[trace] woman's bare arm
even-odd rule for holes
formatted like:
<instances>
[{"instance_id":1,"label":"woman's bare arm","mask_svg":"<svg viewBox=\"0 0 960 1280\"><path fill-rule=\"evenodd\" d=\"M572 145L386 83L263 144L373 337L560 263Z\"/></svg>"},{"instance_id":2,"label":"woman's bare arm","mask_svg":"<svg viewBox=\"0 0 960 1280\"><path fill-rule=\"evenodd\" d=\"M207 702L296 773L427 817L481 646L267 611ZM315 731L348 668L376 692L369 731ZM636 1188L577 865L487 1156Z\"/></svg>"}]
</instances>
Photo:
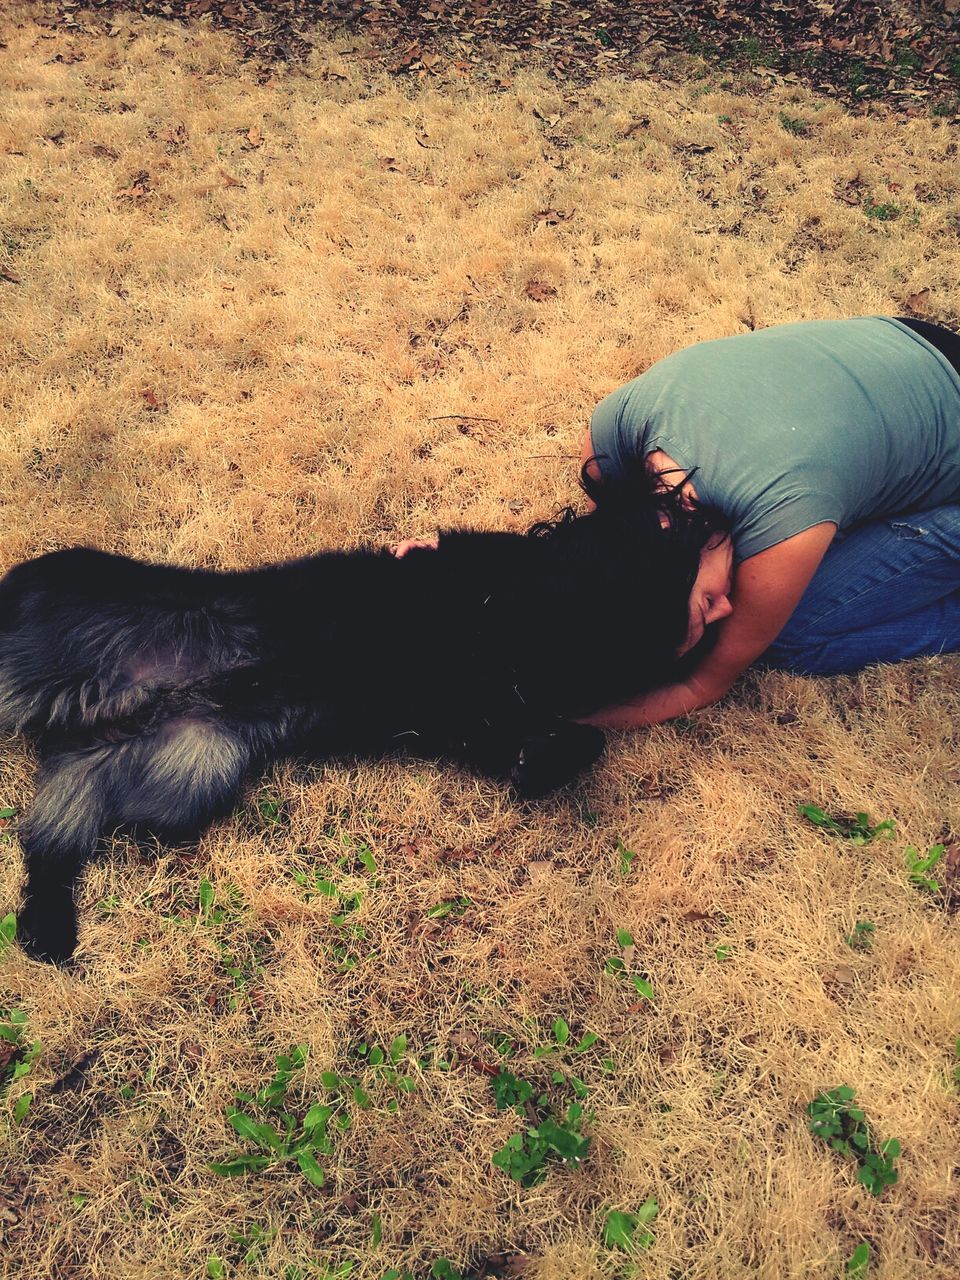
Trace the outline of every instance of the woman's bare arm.
<instances>
[{"instance_id":1,"label":"woman's bare arm","mask_svg":"<svg viewBox=\"0 0 960 1280\"><path fill-rule=\"evenodd\" d=\"M597 463L593 460L594 454L590 429L586 429L581 449L580 462L581 469L586 465L588 477L599 482L602 478L600 469ZM589 510L593 510L596 504L589 497L587 501Z\"/></svg>"},{"instance_id":2,"label":"woman's bare arm","mask_svg":"<svg viewBox=\"0 0 960 1280\"><path fill-rule=\"evenodd\" d=\"M738 676L774 641L794 611L836 532L836 525L825 521L743 561L737 570L732 597L733 613L718 625L718 640L713 649L683 682L656 689L640 697L582 718L584 722L604 728L627 729L659 723L709 705L725 695Z\"/></svg>"}]
</instances>

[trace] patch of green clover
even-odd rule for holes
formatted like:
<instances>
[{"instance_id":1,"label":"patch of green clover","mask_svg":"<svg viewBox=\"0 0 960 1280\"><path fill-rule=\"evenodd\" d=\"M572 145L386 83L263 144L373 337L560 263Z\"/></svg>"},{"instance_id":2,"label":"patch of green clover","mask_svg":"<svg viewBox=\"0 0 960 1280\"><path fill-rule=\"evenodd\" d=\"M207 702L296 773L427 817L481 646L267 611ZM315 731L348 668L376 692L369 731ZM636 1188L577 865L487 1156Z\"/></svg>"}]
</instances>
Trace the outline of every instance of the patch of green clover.
<instances>
[{"instance_id":1,"label":"patch of green clover","mask_svg":"<svg viewBox=\"0 0 960 1280\"><path fill-rule=\"evenodd\" d=\"M285 801L274 792L265 787L259 794L257 798L257 811L262 821L267 825L278 825L283 821L287 813L287 806Z\"/></svg>"},{"instance_id":2,"label":"patch of green clover","mask_svg":"<svg viewBox=\"0 0 960 1280\"><path fill-rule=\"evenodd\" d=\"M406 1095L416 1091L416 1080L402 1070L402 1064L407 1052L407 1036L402 1033L391 1042L389 1049L385 1049L378 1045L361 1042L352 1053L368 1070L374 1083L392 1090L395 1096L389 1097L385 1104L385 1111L394 1115L399 1109L398 1095ZM359 1107L366 1108L373 1104L359 1078L326 1071L320 1077L326 1088L338 1093L342 1097L350 1095Z\"/></svg>"},{"instance_id":3,"label":"patch of green clover","mask_svg":"<svg viewBox=\"0 0 960 1280\"><path fill-rule=\"evenodd\" d=\"M264 1227L252 1223L245 1228L235 1228L229 1233L231 1241L237 1245L242 1255L242 1262L245 1266L252 1267L258 1263L277 1234L277 1229Z\"/></svg>"},{"instance_id":4,"label":"patch of green clover","mask_svg":"<svg viewBox=\"0 0 960 1280\"><path fill-rule=\"evenodd\" d=\"M934 869L944 856L947 847L942 844L936 844L929 848L926 854L922 854L912 845L907 847L905 851L909 883L915 887L929 893L939 893L942 887L939 880L931 878L928 873Z\"/></svg>"},{"instance_id":5,"label":"patch of green clover","mask_svg":"<svg viewBox=\"0 0 960 1280\"><path fill-rule=\"evenodd\" d=\"M281 1274L283 1280L344 1280L353 1273L355 1262L348 1260L330 1268L318 1262L309 1262L305 1264L290 1263L285 1266ZM246 1232L231 1232L231 1239L242 1245L247 1239L252 1240L252 1245L242 1257L241 1264L244 1268L253 1267L258 1269L265 1245L277 1235L276 1229L268 1230L254 1226ZM225 1263L217 1254L207 1258L205 1274L208 1280L225 1280L229 1273Z\"/></svg>"},{"instance_id":6,"label":"patch of green clover","mask_svg":"<svg viewBox=\"0 0 960 1280\"><path fill-rule=\"evenodd\" d=\"M865 845L880 837L891 838L895 835L895 823L891 820L886 820L871 826L867 812L859 812L854 815L829 815L821 808L812 804L802 804L797 807L800 814L814 825L855 845Z\"/></svg>"},{"instance_id":7,"label":"patch of green clover","mask_svg":"<svg viewBox=\"0 0 960 1280\"><path fill-rule=\"evenodd\" d=\"M895 203L889 202L878 202L866 201L863 206L863 211L866 217L878 221L892 221L900 217L903 212L903 208Z\"/></svg>"},{"instance_id":8,"label":"patch of green clover","mask_svg":"<svg viewBox=\"0 0 960 1280\"><path fill-rule=\"evenodd\" d=\"M852 1105L855 1099L855 1090L845 1084L832 1090L819 1094L807 1107L808 1125L810 1132L827 1143L833 1150L856 1159L860 1166L857 1176L859 1182L875 1196L879 1196L886 1186L894 1184L899 1178L893 1162L901 1154L901 1145L898 1139L890 1139L879 1147L875 1147L863 1110Z\"/></svg>"},{"instance_id":9,"label":"patch of green clover","mask_svg":"<svg viewBox=\"0 0 960 1280\"><path fill-rule=\"evenodd\" d=\"M786 131L796 136L805 137L809 135L810 131L810 126L809 122L800 117L790 115L784 111L780 111L778 117L781 127Z\"/></svg>"},{"instance_id":10,"label":"patch of green clover","mask_svg":"<svg viewBox=\"0 0 960 1280\"><path fill-rule=\"evenodd\" d=\"M538 1093L531 1082L502 1069L491 1081L497 1111L512 1110L526 1122L522 1131L511 1136L500 1150L493 1154L492 1163L525 1188L534 1186L545 1177L550 1163L561 1162L572 1168L578 1168L587 1155L592 1140L582 1132L584 1123L591 1120L593 1116L585 1116L582 1104L576 1100L565 1106L556 1106L547 1093Z\"/></svg>"},{"instance_id":11,"label":"patch of green clover","mask_svg":"<svg viewBox=\"0 0 960 1280\"><path fill-rule=\"evenodd\" d=\"M627 964L624 957L611 956L606 959L604 966L604 972L622 979L629 983L642 998L651 1001L655 999L654 989L648 979L641 975L627 973ZM634 947L634 939L626 928L618 928L616 934L617 943L625 950Z\"/></svg>"},{"instance_id":12,"label":"patch of green clover","mask_svg":"<svg viewBox=\"0 0 960 1280\"><path fill-rule=\"evenodd\" d=\"M587 1085L574 1071L573 1059L586 1053L597 1044L600 1036L591 1032L584 1033L576 1042L572 1042L570 1026L562 1016L553 1021L550 1030L551 1041L534 1047L532 1056L536 1061L547 1060L554 1066L550 1076L552 1084L569 1086L578 1100L586 1098L589 1092Z\"/></svg>"},{"instance_id":13,"label":"patch of green clover","mask_svg":"<svg viewBox=\"0 0 960 1280\"><path fill-rule=\"evenodd\" d=\"M430 1280L466 1280L466 1278L448 1259L441 1257L432 1264L429 1274ZM382 1280L416 1280L411 1272L391 1268L383 1275Z\"/></svg>"},{"instance_id":14,"label":"patch of green clover","mask_svg":"<svg viewBox=\"0 0 960 1280\"><path fill-rule=\"evenodd\" d=\"M337 826L329 824L324 830L324 836L332 844L339 846L341 851L333 858L334 865L341 870L350 873L360 870L374 878L378 875L378 869L371 847L366 841L357 839ZM341 811L341 820L347 820L350 816L347 811ZM374 820L374 815L367 811L364 815L368 820ZM373 883L376 887L376 878Z\"/></svg>"},{"instance_id":15,"label":"patch of green clover","mask_svg":"<svg viewBox=\"0 0 960 1280\"><path fill-rule=\"evenodd\" d=\"M8 1010L0 1010L0 1039L12 1048L1 1056L7 1058L0 1067L0 1091L5 1091L11 1084L28 1076L41 1052L40 1041L28 1042L25 1038L27 1015L23 1010L13 1008ZM14 1121L19 1125L25 1119L33 1100L33 1092L24 1092L15 1102L12 1109ZM12 918L8 915L3 923Z\"/></svg>"}]
</instances>

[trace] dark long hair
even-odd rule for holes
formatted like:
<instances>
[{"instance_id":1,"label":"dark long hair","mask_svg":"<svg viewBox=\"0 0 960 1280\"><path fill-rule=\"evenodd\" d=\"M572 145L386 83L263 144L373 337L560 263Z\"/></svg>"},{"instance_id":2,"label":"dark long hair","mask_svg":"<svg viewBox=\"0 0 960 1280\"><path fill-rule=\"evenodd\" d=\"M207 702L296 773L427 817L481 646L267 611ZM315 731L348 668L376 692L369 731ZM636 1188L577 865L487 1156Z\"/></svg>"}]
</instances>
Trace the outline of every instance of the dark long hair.
<instances>
[{"instance_id":1,"label":"dark long hair","mask_svg":"<svg viewBox=\"0 0 960 1280\"><path fill-rule=\"evenodd\" d=\"M688 631L689 597L699 570L701 553L715 535L728 533L729 524L720 512L684 496L681 489L693 473L679 473L678 483L665 485L639 459L622 476L598 481L589 475L590 460L581 470L581 486L596 508L584 515L567 506L553 519L536 523L528 536L552 544L556 552L556 571L578 582L581 617L570 623L556 658L570 664L571 641L581 646L582 661L608 664L610 687L606 692L611 703L678 680L691 663L690 655L676 658ZM604 646L613 643L629 648L630 663L604 653ZM571 713L576 714L575 678L571 677ZM590 675L595 688L598 674L595 666Z\"/></svg>"}]
</instances>

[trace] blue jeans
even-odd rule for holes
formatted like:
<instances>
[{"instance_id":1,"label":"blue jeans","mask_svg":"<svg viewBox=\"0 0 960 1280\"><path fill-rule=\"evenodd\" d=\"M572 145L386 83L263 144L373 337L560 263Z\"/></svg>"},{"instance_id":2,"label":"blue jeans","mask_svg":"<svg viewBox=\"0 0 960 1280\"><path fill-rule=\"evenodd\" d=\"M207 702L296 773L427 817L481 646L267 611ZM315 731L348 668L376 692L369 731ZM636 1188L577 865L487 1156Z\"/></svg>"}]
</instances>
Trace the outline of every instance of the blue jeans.
<instances>
[{"instance_id":1,"label":"blue jeans","mask_svg":"<svg viewBox=\"0 0 960 1280\"><path fill-rule=\"evenodd\" d=\"M855 671L869 664L960 651L960 505L949 505L926 511L908 513L858 527L835 538L790 620L773 645L758 659L758 664L807 674L830 674Z\"/></svg>"}]
</instances>

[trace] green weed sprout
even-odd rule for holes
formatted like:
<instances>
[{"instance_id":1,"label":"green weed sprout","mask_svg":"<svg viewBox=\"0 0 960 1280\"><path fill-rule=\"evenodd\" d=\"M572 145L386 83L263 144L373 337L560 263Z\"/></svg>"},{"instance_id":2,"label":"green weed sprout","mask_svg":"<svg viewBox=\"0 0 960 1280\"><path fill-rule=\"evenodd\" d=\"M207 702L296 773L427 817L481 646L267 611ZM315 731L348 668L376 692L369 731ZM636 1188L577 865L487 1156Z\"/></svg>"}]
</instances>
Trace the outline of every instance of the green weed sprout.
<instances>
[{"instance_id":1,"label":"green weed sprout","mask_svg":"<svg viewBox=\"0 0 960 1280\"><path fill-rule=\"evenodd\" d=\"M867 812L858 812L854 816L844 815L831 816L818 806L811 804L802 804L797 807L800 814L814 825L855 845L864 845L881 836L891 839L895 832L895 823L891 820L886 820L871 826Z\"/></svg>"},{"instance_id":2,"label":"green weed sprout","mask_svg":"<svg viewBox=\"0 0 960 1280\"><path fill-rule=\"evenodd\" d=\"M493 1155L492 1162L525 1188L535 1185L546 1176L548 1162L559 1160L576 1169L587 1155L591 1139L581 1133L584 1116L582 1104L574 1101L563 1111L555 1110L547 1095L536 1096L532 1083L502 1069L491 1081L497 1111L511 1109L528 1122L523 1132L512 1135L500 1150Z\"/></svg>"},{"instance_id":3,"label":"green weed sprout","mask_svg":"<svg viewBox=\"0 0 960 1280\"><path fill-rule=\"evenodd\" d=\"M2 955L15 940L17 927L15 914L9 913L0 920L0 955Z\"/></svg>"},{"instance_id":4,"label":"green weed sprout","mask_svg":"<svg viewBox=\"0 0 960 1280\"><path fill-rule=\"evenodd\" d=\"M240 1153L226 1162L211 1162L209 1167L220 1176L231 1177L263 1170L270 1166L295 1162L307 1180L317 1187L325 1185L326 1177L317 1159L317 1154L328 1155L334 1150L326 1127L337 1109L335 1105L316 1103L308 1109L296 1133L298 1122L286 1109L286 1097L293 1073L304 1066L309 1046L299 1044L287 1055L280 1055L276 1060L276 1072L271 1082L255 1095L240 1093L237 1100L276 1116L279 1127L237 1107L227 1108L227 1119L238 1135L254 1147L253 1153Z\"/></svg>"},{"instance_id":5,"label":"green weed sprout","mask_svg":"<svg viewBox=\"0 0 960 1280\"><path fill-rule=\"evenodd\" d=\"M807 1107L808 1125L811 1133L821 1138L833 1149L841 1154L854 1157L859 1162L858 1181L875 1196L879 1196L886 1186L894 1184L898 1178L893 1161L901 1154L901 1145L898 1139L890 1139L879 1148L875 1148L863 1111L851 1105L855 1098L855 1091L851 1086L842 1085L832 1090L818 1095Z\"/></svg>"},{"instance_id":6,"label":"green weed sprout","mask_svg":"<svg viewBox=\"0 0 960 1280\"><path fill-rule=\"evenodd\" d=\"M846 937L845 942L851 949L865 952L870 951L876 926L872 921L857 921L851 934Z\"/></svg>"},{"instance_id":7,"label":"green weed sprout","mask_svg":"<svg viewBox=\"0 0 960 1280\"><path fill-rule=\"evenodd\" d=\"M928 876L927 872L933 870L945 854L945 846L941 844L936 844L929 849L926 855L922 855L914 846L908 846L905 852L909 881L915 887L931 893L937 893L942 889L939 881Z\"/></svg>"},{"instance_id":8,"label":"green weed sprout","mask_svg":"<svg viewBox=\"0 0 960 1280\"><path fill-rule=\"evenodd\" d=\"M23 1039L28 1015L20 1009L0 1010L0 1039L11 1048L0 1052L0 1091L5 1091L8 1086L29 1074L41 1051L40 1041L28 1043ZM21 1095L13 1105L13 1118L19 1125L25 1119L33 1099L33 1094L29 1092Z\"/></svg>"},{"instance_id":9,"label":"green weed sprout","mask_svg":"<svg viewBox=\"0 0 960 1280\"><path fill-rule=\"evenodd\" d=\"M628 973L626 961L623 957L612 956L607 958L604 965L604 972L610 975L625 979L643 999L653 1001L656 997L651 983L644 976ZM616 935L617 943L625 950L634 947L634 940L629 931L622 927L617 929Z\"/></svg>"},{"instance_id":10,"label":"green weed sprout","mask_svg":"<svg viewBox=\"0 0 960 1280\"><path fill-rule=\"evenodd\" d=\"M624 876L628 876L632 868L632 864L638 856L636 852L626 847L622 838L618 838L617 847L620 874Z\"/></svg>"},{"instance_id":11,"label":"green weed sprout","mask_svg":"<svg viewBox=\"0 0 960 1280\"><path fill-rule=\"evenodd\" d=\"M645 1229L657 1215L659 1208L658 1204L654 1199L649 1199L635 1212L610 1211L605 1218L603 1241L607 1248L618 1248L628 1252L633 1252L648 1248L655 1242L653 1233Z\"/></svg>"},{"instance_id":12,"label":"green weed sprout","mask_svg":"<svg viewBox=\"0 0 960 1280\"><path fill-rule=\"evenodd\" d=\"M846 1266L846 1275L853 1280L866 1280L869 1268L870 1255L871 1251L869 1243L861 1242L853 1252Z\"/></svg>"}]
</instances>

